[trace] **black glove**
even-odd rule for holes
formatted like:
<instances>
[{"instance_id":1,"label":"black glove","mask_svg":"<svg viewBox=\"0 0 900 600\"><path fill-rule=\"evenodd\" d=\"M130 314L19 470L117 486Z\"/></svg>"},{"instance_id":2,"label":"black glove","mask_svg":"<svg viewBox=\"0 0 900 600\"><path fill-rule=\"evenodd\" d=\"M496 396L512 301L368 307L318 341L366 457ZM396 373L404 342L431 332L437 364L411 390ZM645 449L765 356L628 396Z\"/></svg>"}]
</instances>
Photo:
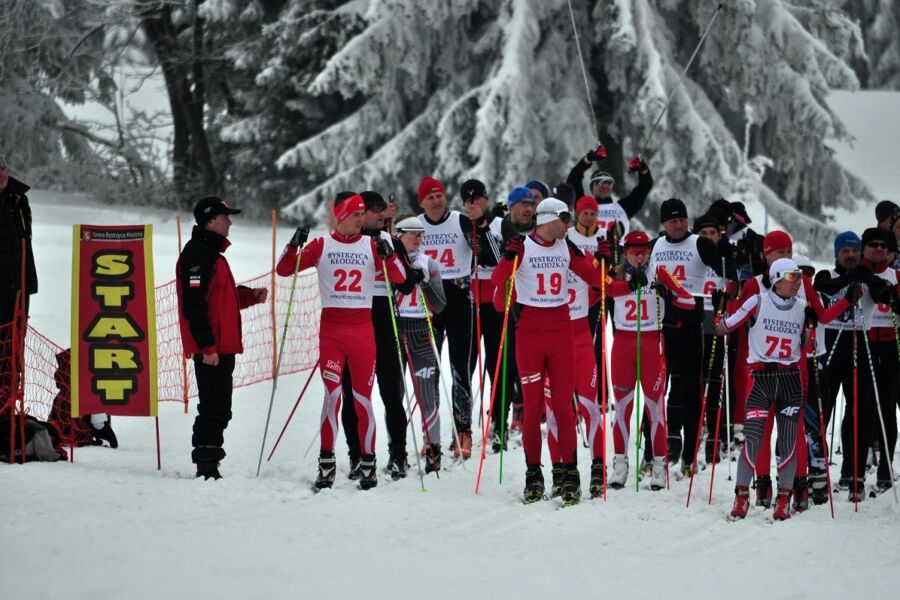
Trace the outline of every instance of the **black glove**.
<instances>
[{"instance_id":1,"label":"black glove","mask_svg":"<svg viewBox=\"0 0 900 600\"><path fill-rule=\"evenodd\" d=\"M421 283L425 280L425 275L424 271L420 268L416 267L412 267L409 271L409 277L414 286Z\"/></svg>"},{"instance_id":2,"label":"black glove","mask_svg":"<svg viewBox=\"0 0 900 600\"><path fill-rule=\"evenodd\" d=\"M509 240L504 249L504 257L510 260L514 260L517 256L520 257L524 254L524 238L520 235L519 235Z\"/></svg>"},{"instance_id":3,"label":"black glove","mask_svg":"<svg viewBox=\"0 0 900 600\"><path fill-rule=\"evenodd\" d=\"M308 238L309 234L309 228L304 226L298 226L291 239L288 243L294 248L299 248L303 246L306 242Z\"/></svg>"},{"instance_id":4,"label":"black glove","mask_svg":"<svg viewBox=\"0 0 900 600\"><path fill-rule=\"evenodd\" d=\"M616 220L609 227L607 238L617 245L620 243L625 234L624 227L620 221Z\"/></svg>"},{"instance_id":5,"label":"black glove","mask_svg":"<svg viewBox=\"0 0 900 600\"><path fill-rule=\"evenodd\" d=\"M383 259L389 259L394 253L393 245L385 239L379 237L376 241L376 251L379 257Z\"/></svg>"},{"instance_id":6,"label":"black glove","mask_svg":"<svg viewBox=\"0 0 900 600\"><path fill-rule=\"evenodd\" d=\"M817 326L819 322L818 316L815 310L813 310L810 306L806 306L805 311L805 318L807 323L813 327Z\"/></svg>"},{"instance_id":7,"label":"black glove","mask_svg":"<svg viewBox=\"0 0 900 600\"><path fill-rule=\"evenodd\" d=\"M655 291L659 298L666 301L673 297L674 293L661 283L657 283L654 287L655 287Z\"/></svg>"},{"instance_id":8,"label":"black glove","mask_svg":"<svg viewBox=\"0 0 900 600\"><path fill-rule=\"evenodd\" d=\"M719 240L717 244L717 248L721 257L727 260L735 254L735 248L728 240L723 234Z\"/></svg>"},{"instance_id":9,"label":"black glove","mask_svg":"<svg viewBox=\"0 0 900 600\"><path fill-rule=\"evenodd\" d=\"M862 284L870 284L874 276L874 275L871 269L863 265L859 265L855 270L855 282Z\"/></svg>"},{"instance_id":10,"label":"black glove","mask_svg":"<svg viewBox=\"0 0 900 600\"><path fill-rule=\"evenodd\" d=\"M602 145L598 145L598 147L589 151L585 156L585 161L590 162L599 162L605 160L607 157L607 151Z\"/></svg>"},{"instance_id":11,"label":"black glove","mask_svg":"<svg viewBox=\"0 0 900 600\"><path fill-rule=\"evenodd\" d=\"M634 291L641 287L645 287L648 283L646 272L642 269L636 269L632 274L630 279L629 284L630 289Z\"/></svg>"},{"instance_id":12,"label":"black glove","mask_svg":"<svg viewBox=\"0 0 900 600\"><path fill-rule=\"evenodd\" d=\"M846 292L844 297L846 298L850 305L850 306L854 306L858 302L861 297L863 293L862 287L857 283L855 283L850 285Z\"/></svg>"},{"instance_id":13,"label":"black glove","mask_svg":"<svg viewBox=\"0 0 900 600\"><path fill-rule=\"evenodd\" d=\"M724 306L722 299L725 294L724 289L720 289L716 288L711 293L711 300L714 311L719 311L720 306Z\"/></svg>"},{"instance_id":14,"label":"black glove","mask_svg":"<svg viewBox=\"0 0 900 600\"><path fill-rule=\"evenodd\" d=\"M497 203L491 208L490 213L494 218L498 218L503 219L506 215L508 211L508 207L506 203Z\"/></svg>"}]
</instances>

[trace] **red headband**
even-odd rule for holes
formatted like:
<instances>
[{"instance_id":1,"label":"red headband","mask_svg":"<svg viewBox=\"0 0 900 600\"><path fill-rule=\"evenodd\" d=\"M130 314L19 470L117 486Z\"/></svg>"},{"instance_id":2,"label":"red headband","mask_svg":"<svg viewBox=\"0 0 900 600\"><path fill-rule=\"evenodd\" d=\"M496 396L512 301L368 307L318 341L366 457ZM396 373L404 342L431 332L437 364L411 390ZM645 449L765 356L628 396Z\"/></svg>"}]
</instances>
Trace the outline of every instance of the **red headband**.
<instances>
[{"instance_id":1,"label":"red headband","mask_svg":"<svg viewBox=\"0 0 900 600\"><path fill-rule=\"evenodd\" d=\"M365 211L365 204L363 198L359 194L355 194L342 202L334 206L334 215L337 223L340 223L356 211Z\"/></svg>"}]
</instances>

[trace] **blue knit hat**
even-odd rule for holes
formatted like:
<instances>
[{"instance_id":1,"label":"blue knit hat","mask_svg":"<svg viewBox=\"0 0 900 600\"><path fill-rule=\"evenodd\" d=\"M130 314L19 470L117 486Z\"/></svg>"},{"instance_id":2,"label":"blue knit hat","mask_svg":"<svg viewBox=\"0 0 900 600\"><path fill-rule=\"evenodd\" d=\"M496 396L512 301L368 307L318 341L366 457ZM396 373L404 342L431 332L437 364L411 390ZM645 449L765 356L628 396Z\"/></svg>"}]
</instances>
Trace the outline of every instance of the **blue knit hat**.
<instances>
[{"instance_id":1,"label":"blue knit hat","mask_svg":"<svg viewBox=\"0 0 900 600\"><path fill-rule=\"evenodd\" d=\"M508 195L507 203L510 208L519 202L526 201L535 202L531 189L527 187L516 187Z\"/></svg>"},{"instance_id":2,"label":"blue knit hat","mask_svg":"<svg viewBox=\"0 0 900 600\"><path fill-rule=\"evenodd\" d=\"M551 193L548 186L544 183L538 180L534 180L529 182L524 186L530 189L539 192L543 198L547 198L551 196Z\"/></svg>"},{"instance_id":3,"label":"blue knit hat","mask_svg":"<svg viewBox=\"0 0 900 600\"><path fill-rule=\"evenodd\" d=\"M834 252L836 257L841 249L845 247L852 247L861 250L861 241L858 235L851 231L846 231L837 235L834 242Z\"/></svg>"}]
</instances>

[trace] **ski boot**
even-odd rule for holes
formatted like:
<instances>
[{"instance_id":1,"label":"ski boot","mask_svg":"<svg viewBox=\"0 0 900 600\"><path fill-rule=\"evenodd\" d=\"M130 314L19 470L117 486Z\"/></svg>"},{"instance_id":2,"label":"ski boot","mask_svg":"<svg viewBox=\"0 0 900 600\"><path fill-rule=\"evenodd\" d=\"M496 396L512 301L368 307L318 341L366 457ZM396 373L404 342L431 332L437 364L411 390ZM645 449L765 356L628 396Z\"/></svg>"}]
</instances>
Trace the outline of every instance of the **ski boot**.
<instances>
[{"instance_id":1,"label":"ski boot","mask_svg":"<svg viewBox=\"0 0 900 600\"><path fill-rule=\"evenodd\" d=\"M105 440L109 445L109 447L114 449L118 447L117 437L111 427L110 421L106 421L101 428L97 428L91 425L92 431L96 441L100 444ZM221 477L216 477L217 479Z\"/></svg>"},{"instance_id":2,"label":"ski boot","mask_svg":"<svg viewBox=\"0 0 900 600\"><path fill-rule=\"evenodd\" d=\"M793 492L793 503L792 507L794 513L803 512L809 508L810 492L810 483L808 477L796 477Z\"/></svg>"},{"instance_id":3,"label":"ski boot","mask_svg":"<svg viewBox=\"0 0 900 600\"><path fill-rule=\"evenodd\" d=\"M533 465L527 465L525 481L525 488L523 494L523 501L527 504L538 502L543 499L545 489L544 486L544 480L540 463Z\"/></svg>"},{"instance_id":4,"label":"ski boot","mask_svg":"<svg viewBox=\"0 0 900 600\"><path fill-rule=\"evenodd\" d=\"M665 458L666 457L661 456L653 458L651 469L651 491L657 491L663 489L665 486L666 475Z\"/></svg>"},{"instance_id":5,"label":"ski boot","mask_svg":"<svg viewBox=\"0 0 900 600\"><path fill-rule=\"evenodd\" d=\"M391 449L389 460L386 470L390 475L391 478L394 482L407 477L408 469L407 455L405 449L399 448L401 449Z\"/></svg>"},{"instance_id":6,"label":"ski boot","mask_svg":"<svg viewBox=\"0 0 900 600\"><path fill-rule=\"evenodd\" d=\"M472 451L472 436L471 432L465 431L458 431L458 445L456 439L452 442L451 447L454 458L460 458L467 459L471 457Z\"/></svg>"},{"instance_id":7,"label":"ski boot","mask_svg":"<svg viewBox=\"0 0 900 600\"><path fill-rule=\"evenodd\" d=\"M599 498L603 496L604 488L604 483L603 479L604 467L603 462L601 458L596 458L592 460L591 467L589 485L589 490L590 498L593 499Z\"/></svg>"},{"instance_id":8,"label":"ski boot","mask_svg":"<svg viewBox=\"0 0 900 600\"><path fill-rule=\"evenodd\" d=\"M491 428L490 440L493 453L497 454L503 451L507 451L507 441L508 435L503 435L501 441L501 428L495 424ZM508 433L504 431L504 434Z\"/></svg>"},{"instance_id":9,"label":"ski boot","mask_svg":"<svg viewBox=\"0 0 900 600\"><path fill-rule=\"evenodd\" d=\"M425 473L437 472L441 470L441 458L442 452L439 444L431 444L425 448Z\"/></svg>"},{"instance_id":10,"label":"ski boot","mask_svg":"<svg viewBox=\"0 0 900 600\"><path fill-rule=\"evenodd\" d=\"M640 474L641 480L652 476L652 457L648 457L644 456L646 457L642 457L640 468Z\"/></svg>"},{"instance_id":11,"label":"ski boot","mask_svg":"<svg viewBox=\"0 0 900 600\"><path fill-rule=\"evenodd\" d=\"M218 468L219 463L216 461L199 461L197 464L196 478L203 477L205 481L211 479L218 480L222 478Z\"/></svg>"},{"instance_id":12,"label":"ski boot","mask_svg":"<svg viewBox=\"0 0 900 600\"><path fill-rule=\"evenodd\" d=\"M613 458L613 472L608 481L609 486L613 489L621 489L625 486L628 474L628 459L627 455L617 454Z\"/></svg>"},{"instance_id":13,"label":"ski boot","mask_svg":"<svg viewBox=\"0 0 900 600\"><path fill-rule=\"evenodd\" d=\"M777 495L772 517L776 520L783 521L790 518L791 489L787 488L779 488Z\"/></svg>"},{"instance_id":14,"label":"ski boot","mask_svg":"<svg viewBox=\"0 0 900 600\"><path fill-rule=\"evenodd\" d=\"M862 502L866 496L864 479L856 479L855 482L851 479L849 486L848 500L851 502Z\"/></svg>"},{"instance_id":15,"label":"ski boot","mask_svg":"<svg viewBox=\"0 0 900 600\"><path fill-rule=\"evenodd\" d=\"M560 496L564 506L570 506L580 503L582 492L580 485L580 475L576 464L568 464L564 466L566 467L565 478L562 485Z\"/></svg>"},{"instance_id":16,"label":"ski boot","mask_svg":"<svg viewBox=\"0 0 900 600\"><path fill-rule=\"evenodd\" d=\"M374 454L365 454L361 456L359 470L360 474L359 481L359 486L361 490L367 490L377 486L377 479L376 458Z\"/></svg>"},{"instance_id":17,"label":"ski boot","mask_svg":"<svg viewBox=\"0 0 900 600\"><path fill-rule=\"evenodd\" d=\"M735 424L733 427L733 433L732 440L735 448L742 447L745 441L744 426L743 424Z\"/></svg>"},{"instance_id":18,"label":"ski boot","mask_svg":"<svg viewBox=\"0 0 900 600\"><path fill-rule=\"evenodd\" d=\"M810 494L814 505L821 505L828 502L827 476L825 472L814 468L810 468L809 482L810 486Z\"/></svg>"},{"instance_id":19,"label":"ski boot","mask_svg":"<svg viewBox=\"0 0 900 600\"><path fill-rule=\"evenodd\" d=\"M876 489L880 491L885 491L890 489L893 485L893 481L889 478L881 479L879 478L876 482Z\"/></svg>"},{"instance_id":20,"label":"ski boot","mask_svg":"<svg viewBox=\"0 0 900 600\"><path fill-rule=\"evenodd\" d=\"M679 460L681 456L683 447L683 443L680 435L669 435L667 439L667 444L668 448L667 451L670 464L676 464Z\"/></svg>"},{"instance_id":21,"label":"ski boot","mask_svg":"<svg viewBox=\"0 0 900 600\"><path fill-rule=\"evenodd\" d=\"M746 486L735 486L735 499L733 507L728 518L732 521L743 519L746 517L749 509L749 488Z\"/></svg>"},{"instance_id":22,"label":"ski boot","mask_svg":"<svg viewBox=\"0 0 900 600\"><path fill-rule=\"evenodd\" d=\"M772 503L772 484L771 477L767 475L757 476L754 486L756 490L756 497L755 506L761 506L767 509L771 507Z\"/></svg>"},{"instance_id":23,"label":"ski boot","mask_svg":"<svg viewBox=\"0 0 900 600\"><path fill-rule=\"evenodd\" d=\"M566 476L566 465L561 463L553 465L551 473L552 479L550 495L550 498L555 498L561 496L562 489Z\"/></svg>"},{"instance_id":24,"label":"ski boot","mask_svg":"<svg viewBox=\"0 0 900 600\"><path fill-rule=\"evenodd\" d=\"M348 478L353 481L358 480L360 475L359 472L360 456L349 452L350 469L348 474Z\"/></svg>"},{"instance_id":25,"label":"ski boot","mask_svg":"<svg viewBox=\"0 0 900 600\"><path fill-rule=\"evenodd\" d=\"M335 480L336 466L336 460L333 452L321 451L318 463L318 473L314 485L317 490L331 488Z\"/></svg>"},{"instance_id":26,"label":"ski boot","mask_svg":"<svg viewBox=\"0 0 900 600\"><path fill-rule=\"evenodd\" d=\"M693 468L692 464L684 462L682 463L681 472L682 478L689 479L693 472Z\"/></svg>"}]
</instances>

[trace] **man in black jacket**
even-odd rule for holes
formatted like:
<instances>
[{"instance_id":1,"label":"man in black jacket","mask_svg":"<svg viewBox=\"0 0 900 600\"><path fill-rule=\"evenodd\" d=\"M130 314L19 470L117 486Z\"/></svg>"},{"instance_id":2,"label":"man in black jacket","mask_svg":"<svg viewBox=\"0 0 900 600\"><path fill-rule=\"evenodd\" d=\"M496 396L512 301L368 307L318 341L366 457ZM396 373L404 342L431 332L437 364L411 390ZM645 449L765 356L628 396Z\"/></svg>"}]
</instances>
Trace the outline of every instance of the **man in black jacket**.
<instances>
[{"instance_id":1,"label":"man in black jacket","mask_svg":"<svg viewBox=\"0 0 900 600\"><path fill-rule=\"evenodd\" d=\"M29 186L10 176L7 160L0 155L0 410L10 396L12 345L11 340L16 302L20 290L25 292L22 296L26 318L29 305L29 295L37 293L38 285L32 249L31 211L26 194ZM26 323L20 323L19 327L24 327Z\"/></svg>"}]
</instances>

